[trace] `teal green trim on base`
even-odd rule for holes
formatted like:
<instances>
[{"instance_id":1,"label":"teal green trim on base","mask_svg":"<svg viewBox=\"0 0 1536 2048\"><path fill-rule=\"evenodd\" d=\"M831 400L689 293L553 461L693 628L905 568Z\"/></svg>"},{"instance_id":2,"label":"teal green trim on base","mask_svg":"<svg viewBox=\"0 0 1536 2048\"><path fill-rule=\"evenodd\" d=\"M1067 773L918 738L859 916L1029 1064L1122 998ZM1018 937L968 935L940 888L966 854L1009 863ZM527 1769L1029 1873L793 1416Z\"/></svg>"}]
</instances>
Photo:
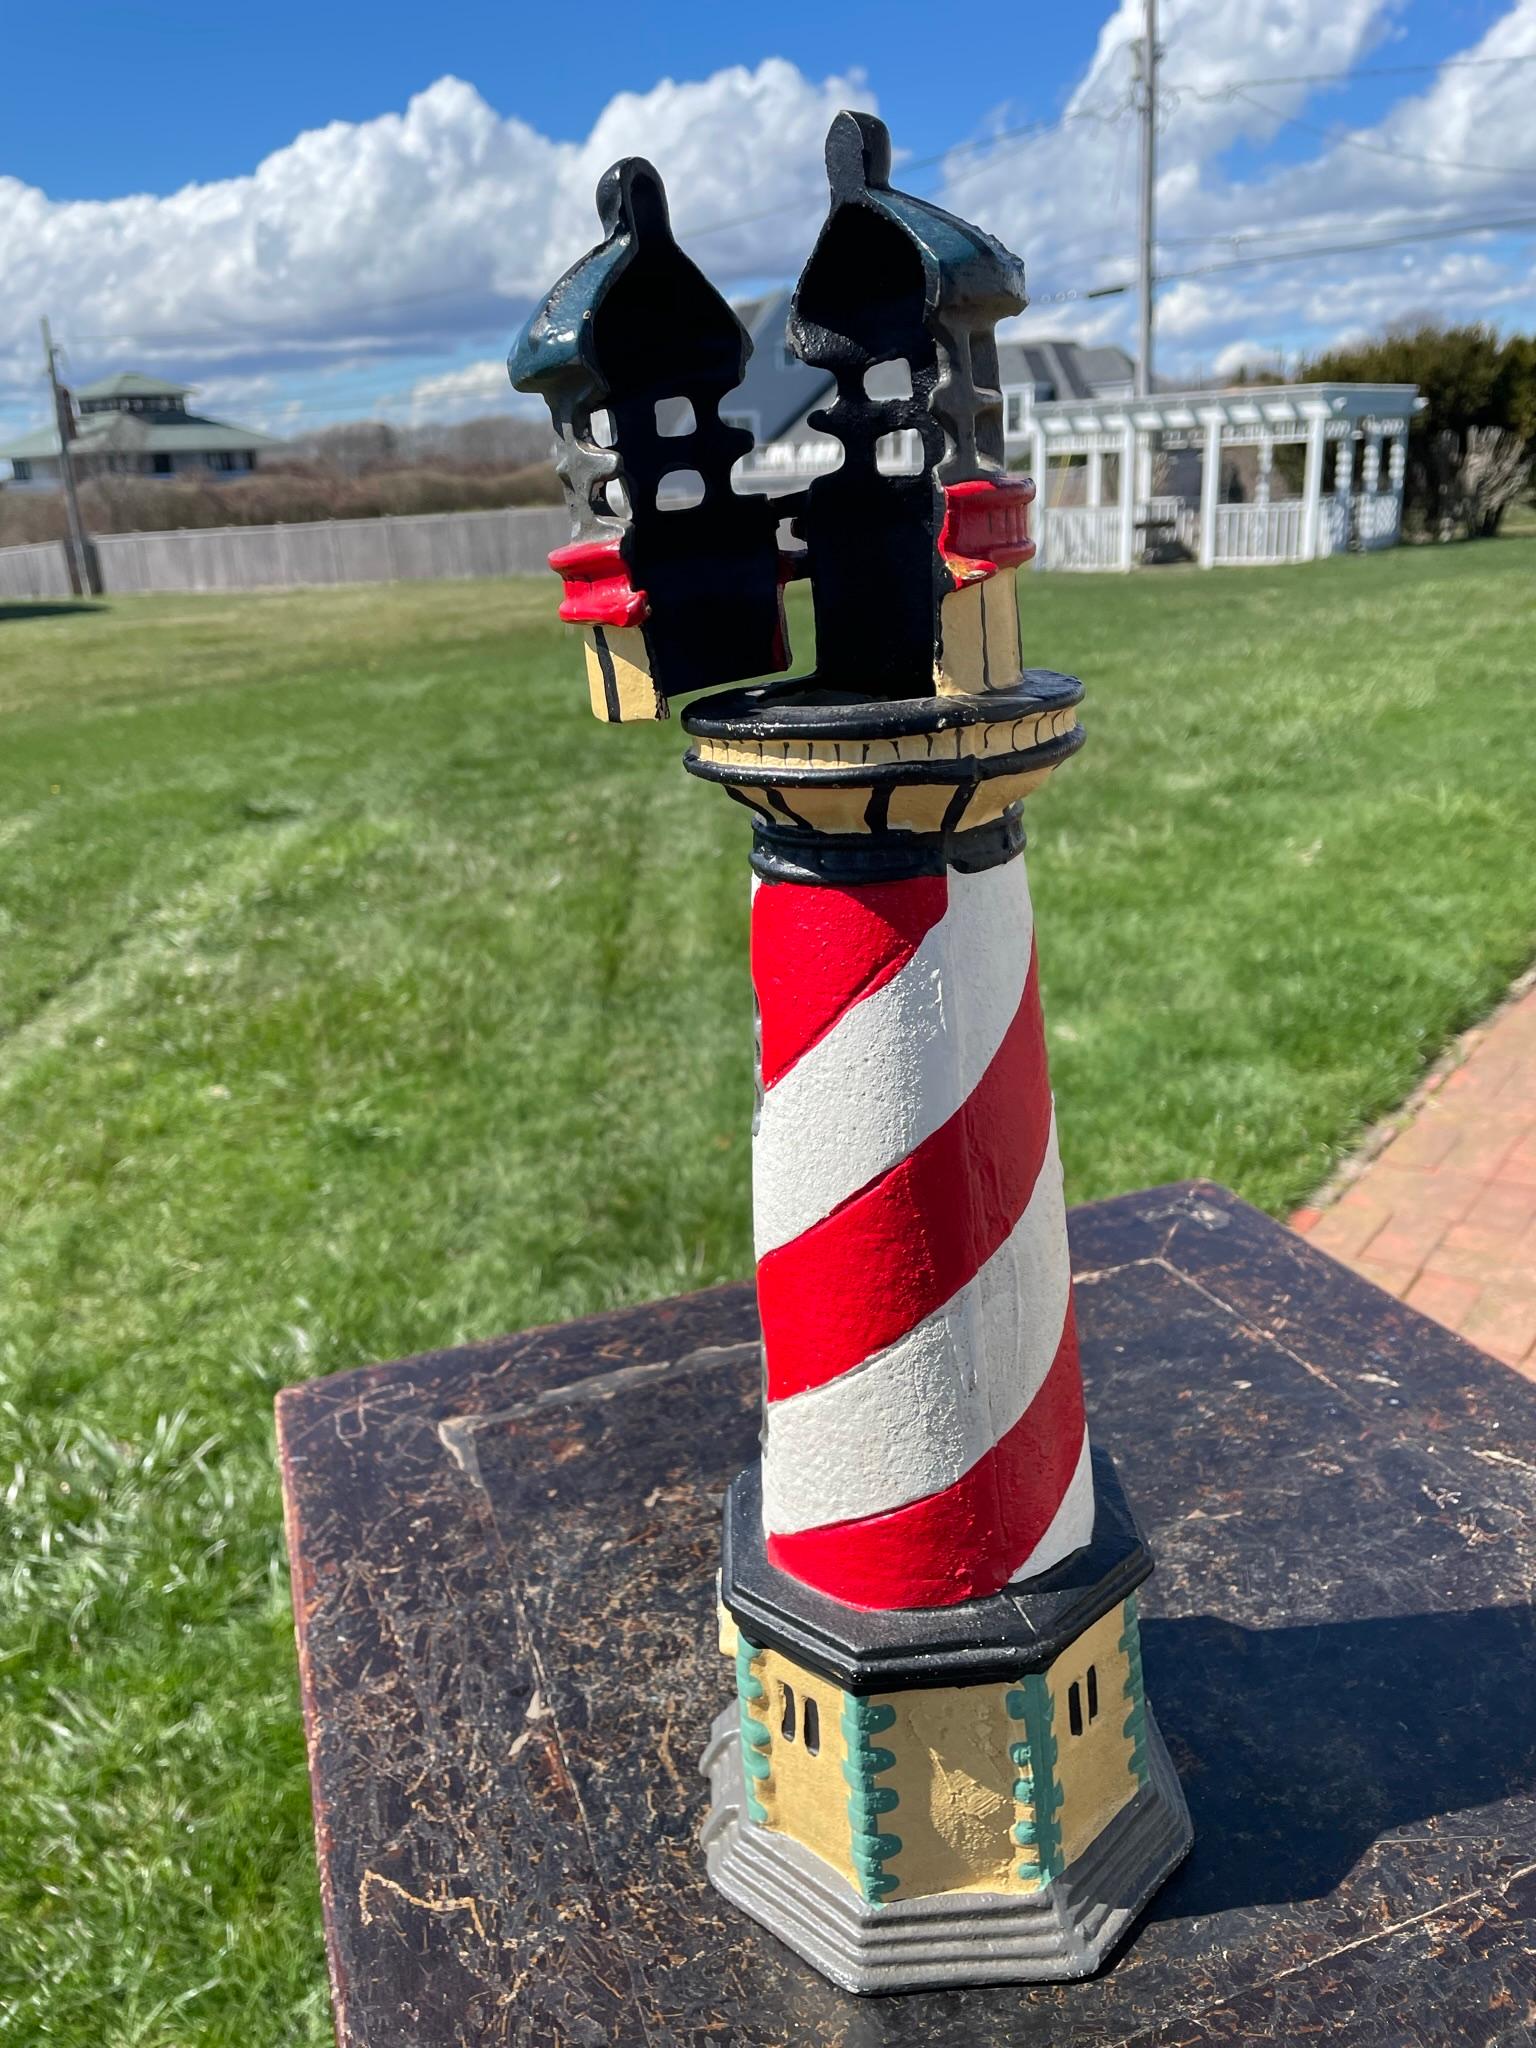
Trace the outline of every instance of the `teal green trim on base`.
<instances>
[{"instance_id":1,"label":"teal green trim on base","mask_svg":"<svg viewBox=\"0 0 1536 2048\"><path fill-rule=\"evenodd\" d=\"M875 1778L895 1765L894 1751L874 1743L872 1737L888 1732L896 1722L896 1710L890 1706L876 1706L864 1699L844 1693L841 1725L848 1754L842 1770L849 1787L850 1856L864 1900L877 1905L900 1884L896 1873L884 1867L903 1847L900 1836L880 1830L878 1817L897 1807L898 1795L893 1787L876 1785Z\"/></svg>"},{"instance_id":2,"label":"teal green trim on base","mask_svg":"<svg viewBox=\"0 0 1536 2048\"><path fill-rule=\"evenodd\" d=\"M1008 1718L1024 1723L1024 1739L1011 1743L1009 1757L1018 1773L1013 1790L1016 1802L1033 1804L1033 1819L1016 1822L1011 1833L1016 1846L1034 1851L1029 1859L1021 1859L1016 1872L1021 1879L1037 1878L1042 1890L1062 1871L1060 1813L1062 1797L1057 1776L1057 1744L1053 1729L1054 1704L1046 1677L1039 1673L1027 1675L1004 1695Z\"/></svg>"},{"instance_id":3,"label":"teal green trim on base","mask_svg":"<svg viewBox=\"0 0 1536 2048\"><path fill-rule=\"evenodd\" d=\"M1130 1708L1123 1728L1132 1745L1130 1766L1139 1788L1145 1788L1149 1781L1150 1770L1147 1749L1145 1697L1139 1627L1139 1609L1134 1591L1125 1602L1125 1625L1118 1645L1127 1658L1128 1668L1125 1696Z\"/></svg>"},{"instance_id":4,"label":"teal green trim on base","mask_svg":"<svg viewBox=\"0 0 1536 2048\"><path fill-rule=\"evenodd\" d=\"M770 1754L771 1730L755 1711L767 1698L767 1689L751 1670L751 1662L760 1647L749 1642L738 1630L736 1661L737 1692L740 1709L742 1758L748 1815L753 1822L766 1823L768 1812L757 1795L757 1786L771 1774Z\"/></svg>"}]
</instances>

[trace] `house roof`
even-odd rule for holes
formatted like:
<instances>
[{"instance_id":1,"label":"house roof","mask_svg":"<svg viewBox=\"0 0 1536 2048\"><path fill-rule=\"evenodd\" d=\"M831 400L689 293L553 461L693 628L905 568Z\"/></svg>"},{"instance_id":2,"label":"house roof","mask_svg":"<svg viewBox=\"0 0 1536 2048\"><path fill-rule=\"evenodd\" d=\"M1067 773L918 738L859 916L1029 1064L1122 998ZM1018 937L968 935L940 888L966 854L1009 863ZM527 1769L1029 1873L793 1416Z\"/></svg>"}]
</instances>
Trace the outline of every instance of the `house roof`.
<instances>
[{"instance_id":1,"label":"house roof","mask_svg":"<svg viewBox=\"0 0 1536 2048\"><path fill-rule=\"evenodd\" d=\"M732 300L732 309L751 335L755 330L756 324L764 309L781 297L787 302L788 294L776 292L745 300Z\"/></svg>"},{"instance_id":2,"label":"house roof","mask_svg":"<svg viewBox=\"0 0 1536 2048\"><path fill-rule=\"evenodd\" d=\"M753 350L742 384L731 393L725 409L734 415L755 414L760 446L782 438L804 423L809 412L830 399L835 383L830 372L813 368L786 352L786 326L790 309L790 292L780 291L754 300L736 303L734 309L752 338ZM1054 340L1001 342L998 346L1000 384L1004 389L1033 384L1045 400L1089 400L1106 387L1129 386L1134 382L1134 363L1124 350L1112 345L1085 347L1064 338Z\"/></svg>"},{"instance_id":3,"label":"house roof","mask_svg":"<svg viewBox=\"0 0 1536 2048\"><path fill-rule=\"evenodd\" d=\"M792 293L783 290L735 307L752 340L752 351L742 383L731 393L726 408L734 415L755 414L759 443L766 443L782 435L835 387L831 371L814 368L787 354L787 329Z\"/></svg>"},{"instance_id":4,"label":"house roof","mask_svg":"<svg viewBox=\"0 0 1536 2048\"><path fill-rule=\"evenodd\" d=\"M86 458L114 446L124 451L156 453L250 452L282 445L278 438L253 430L191 415L179 415L173 422L156 423L153 415L127 415L110 412L83 416L79 422L79 432L71 443L71 452ZM61 449L57 429L48 425L0 449L0 459L16 460L57 457Z\"/></svg>"},{"instance_id":5,"label":"house roof","mask_svg":"<svg viewBox=\"0 0 1536 2048\"><path fill-rule=\"evenodd\" d=\"M1114 346L1083 347L1069 338L1004 342L999 345L999 381L1004 388L1031 383L1040 389L1042 398L1052 402L1089 399L1103 385L1130 384L1134 378L1134 362L1123 350Z\"/></svg>"},{"instance_id":6,"label":"house roof","mask_svg":"<svg viewBox=\"0 0 1536 2048\"><path fill-rule=\"evenodd\" d=\"M1040 404L1034 408L1034 421L1048 441L1067 453L1102 445L1101 438L1132 430L1191 434L1213 424L1220 426L1235 446L1273 432L1280 438L1299 439L1310 422L1320 422L1335 435L1362 423L1388 433L1403 433L1424 403L1414 385L1382 385L1333 382L1178 392L1161 390L1149 398L1114 397Z\"/></svg>"},{"instance_id":7,"label":"house roof","mask_svg":"<svg viewBox=\"0 0 1536 2048\"><path fill-rule=\"evenodd\" d=\"M138 372L129 371L114 374L77 389L74 394L76 400L93 400L123 397L185 397L191 386L169 383Z\"/></svg>"},{"instance_id":8,"label":"house roof","mask_svg":"<svg viewBox=\"0 0 1536 2048\"><path fill-rule=\"evenodd\" d=\"M1121 347L1110 345L1077 347L1079 369L1092 386L1119 382L1134 383L1135 371L1135 360Z\"/></svg>"}]
</instances>

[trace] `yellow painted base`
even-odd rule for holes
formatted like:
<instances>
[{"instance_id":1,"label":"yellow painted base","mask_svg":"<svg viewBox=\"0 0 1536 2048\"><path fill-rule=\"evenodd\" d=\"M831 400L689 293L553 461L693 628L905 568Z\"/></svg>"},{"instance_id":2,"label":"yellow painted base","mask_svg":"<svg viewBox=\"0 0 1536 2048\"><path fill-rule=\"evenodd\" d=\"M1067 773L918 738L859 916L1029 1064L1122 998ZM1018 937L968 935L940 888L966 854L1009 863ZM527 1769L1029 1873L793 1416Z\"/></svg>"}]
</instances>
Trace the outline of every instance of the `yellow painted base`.
<instances>
[{"instance_id":1,"label":"yellow painted base","mask_svg":"<svg viewBox=\"0 0 1536 2048\"><path fill-rule=\"evenodd\" d=\"M847 1744L842 1725L844 1696L837 1686L804 1670L774 1650L760 1650L752 1660L753 1673L766 1685L767 1697L761 1715L770 1730L770 1774L754 1788L767 1813L766 1825L801 1842L851 1882L856 1882L848 1814ZM806 1745L806 1702L816 1709L816 1751ZM785 1735L786 1726L793 1726L793 1736Z\"/></svg>"},{"instance_id":2,"label":"yellow painted base","mask_svg":"<svg viewBox=\"0 0 1536 2048\"><path fill-rule=\"evenodd\" d=\"M603 627L582 627L590 702L594 716L605 722L633 722L663 720L670 715L666 698L657 690L651 676L643 630L639 627Z\"/></svg>"},{"instance_id":3,"label":"yellow painted base","mask_svg":"<svg viewBox=\"0 0 1536 2048\"><path fill-rule=\"evenodd\" d=\"M1139 1662L1128 1653L1137 1629L1133 1603L1118 1605L1082 1634L1042 1676L1017 1682L918 1688L857 1699L776 1650L741 1645L753 1689L754 1738L769 1768L753 1782L763 1826L797 1841L869 1897L893 1899L953 1893L1032 1893L1074 1862L1137 1792L1142 1782L1133 1730L1139 1720ZM738 1633L722 1609L722 1649L735 1656Z\"/></svg>"},{"instance_id":4,"label":"yellow painted base","mask_svg":"<svg viewBox=\"0 0 1536 2048\"><path fill-rule=\"evenodd\" d=\"M940 607L940 644L933 672L938 694L967 696L1014 687L1022 671L1020 631L1014 577L1010 571L970 582L945 596Z\"/></svg>"},{"instance_id":5,"label":"yellow painted base","mask_svg":"<svg viewBox=\"0 0 1536 2048\"><path fill-rule=\"evenodd\" d=\"M1017 1808L1012 1789L1015 1773L1008 1756L1009 1724L1002 1710L1002 1687L937 1688L881 1697L898 1711L895 1728L877 1739L895 1752L895 1766L879 1780L898 1794L889 1819L903 1846L888 1865L899 1880L897 1895L1025 1889L1014 1868L1019 1858L1010 1836Z\"/></svg>"},{"instance_id":6,"label":"yellow painted base","mask_svg":"<svg viewBox=\"0 0 1536 2048\"><path fill-rule=\"evenodd\" d=\"M1056 1739L1061 1861L1069 1864L1089 1846L1137 1787L1132 1770L1132 1741L1127 1725L1129 1661L1120 1641L1125 1629L1124 1609L1114 1609L1086 1631L1052 1667L1047 1677L1052 1699L1052 1724ZM1075 1683L1082 1734L1073 1734L1070 1691ZM1092 1670L1098 1710L1091 1720L1088 1673Z\"/></svg>"}]
</instances>

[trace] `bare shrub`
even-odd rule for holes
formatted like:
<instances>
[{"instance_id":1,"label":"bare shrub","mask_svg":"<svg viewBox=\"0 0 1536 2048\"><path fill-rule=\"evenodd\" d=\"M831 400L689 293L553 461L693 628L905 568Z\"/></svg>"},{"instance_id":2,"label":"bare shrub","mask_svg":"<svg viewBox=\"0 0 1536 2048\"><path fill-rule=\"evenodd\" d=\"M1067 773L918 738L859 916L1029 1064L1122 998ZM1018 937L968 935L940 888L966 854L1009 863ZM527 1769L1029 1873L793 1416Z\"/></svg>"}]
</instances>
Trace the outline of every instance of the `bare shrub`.
<instances>
[{"instance_id":1,"label":"bare shrub","mask_svg":"<svg viewBox=\"0 0 1536 2048\"><path fill-rule=\"evenodd\" d=\"M82 512L88 532L105 533L298 523L325 520L560 503L561 495L553 466L547 461L507 468L394 467L368 470L353 476L312 462L292 461L237 481L163 481L119 475L94 478L81 489ZM64 538L67 528L61 492L0 490L0 546Z\"/></svg>"}]
</instances>

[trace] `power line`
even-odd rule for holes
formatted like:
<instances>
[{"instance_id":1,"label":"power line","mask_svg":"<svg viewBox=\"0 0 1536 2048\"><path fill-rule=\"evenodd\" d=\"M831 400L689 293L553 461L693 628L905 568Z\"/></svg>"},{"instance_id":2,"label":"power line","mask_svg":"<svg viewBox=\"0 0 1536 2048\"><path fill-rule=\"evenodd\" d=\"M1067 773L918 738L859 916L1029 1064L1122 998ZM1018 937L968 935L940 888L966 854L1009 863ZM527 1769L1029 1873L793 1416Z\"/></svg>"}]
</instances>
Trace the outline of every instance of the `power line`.
<instances>
[{"instance_id":1,"label":"power line","mask_svg":"<svg viewBox=\"0 0 1536 2048\"><path fill-rule=\"evenodd\" d=\"M412 371L396 360L378 360L359 366L355 373L342 370L301 383L284 382L280 390L215 395L206 402L221 412L227 408L240 414L323 420L370 416L375 407L410 408L416 384L470 368L472 364L446 362L439 356L436 366ZM199 380L198 390L225 381L215 372ZM71 351L63 344L56 344L58 355L68 362ZM336 391L336 383L346 378L346 392ZM520 417L519 410L510 410L508 417Z\"/></svg>"},{"instance_id":2,"label":"power line","mask_svg":"<svg viewBox=\"0 0 1536 2048\"><path fill-rule=\"evenodd\" d=\"M1397 246L1411 246L1427 240L1452 239L1479 234L1536 229L1535 214L1464 220L1438 224L1431 222L1394 235L1334 243L1307 243L1300 247L1235 258L1182 271L1155 273L1156 284L1186 281L1231 270ZM253 394L250 403L253 410L333 417L365 412L367 408L292 405L282 393L263 398ZM1033 305L1113 295L1133 289L1132 279L1097 286L1074 287L1030 296ZM1160 245L1183 240L1226 240L1223 234L1190 238L1160 237ZM381 392L374 403L385 403L395 396L408 401L409 387L397 393ZM320 387L303 387L322 394Z\"/></svg>"},{"instance_id":3,"label":"power line","mask_svg":"<svg viewBox=\"0 0 1536 2048\"><path fill-rule=\"evenodd\" d=\"M1376 249L1412 245L1433 239L1453 239L1474 233L1536 230L1536 213L1470 223L1460 223L1439 228L1419 228L1408 234L1328 244L1316 244L1293 250L1238 258L1177 273L1160 273L1155 281L1160 284L1192 280L1233 270L1305 260L1315 257L1372 251ZM1131 289L1129 280L1116 285L1098 288L1096 296Z\"/></svg>"},{"instance_id":4,"label":"power line","mask_svg":"<svg viewBox=\"0 0 1536 2048\"><path fill-rule=\"evenodd\" d=\"M1126 111L1123 105L1111 109L1083 108L1049 121L1038 121L996 131L991 135L959 142L931 155L905 160L897 167L903 176L915 171L932 168L963 152L988 151L995 157L1005 156L1028 141L1083 121L1114 122ZM348 318L362 319L428 302L446 308L456 299L471 297L506 297L481 286L456 286L400 295L363 306L347 306ZM675 230L679 239L693 240L805 209L822 201L820 190L754 212ZM133 345L151 348L160 345L156 336L116 334L76 334L76 344L92 342L109 346ZM187 337L169 337L174 346L189 347ZM507 298L509 307L518 301Z\"/></svg>"},{"instance_id":5,"label":"power line","mask_svg":"<svg viewBox=\"0 0 1536 2048\"><path fill-rule=\"evenodd\" d=\"M1253 228L1226 229L1186 235L1159 235L1158 240L1161 247L1185 246L1227 242L1237 249L1249 243L1287 240L1310 231L1303 227L1284 230ZM1443 237L1460 233L1475 234L1486 230L1488 223L1483 217L1447 221L1432 213L1398 222L1405 235L1417 239L1420 233L1432 231ZM1326 231L1326 223L1319 223L1311 232Z\"/></svg>"},{"instance_id":6,"label":"power line","mask_svg":"<svg viewBox=\"0 0 1536 2048\"><path fill-rule=\"evenodd\" d=\"M1126 111L1122 104L1111 109L1078 109L1052 120L1040 120L994 131L989 135L958 142L928 156L904 159L895 166L902 177L949 162L958 154L981 151L989 152L988 160L1011 153L1023 143L1057 131L1080 121L1114 122ZM678 238L692 240L801 210L821 202L820 190L750 213L695 226L679 227L676 231Z\"/></svg>"},{"instance_id":7,"label":"power line","mask_svg":"<svg viewBox=\"0 0 1536 2048\"><path fill-rule=\"evenodd\" d=\"M349 370L344 368L316 375L315 380L293 383L285 379L281 390L253 390L213 396L211 404L265 407L307 397L325 400L343 377L353 395L366 390L370 382L404 377L412 383L423 377L452 374L453 369L468 366L450 364L446 371L441 367L414 373L403 370L398 360L376 357ZM186 387L200 394L214 386L241 381L239 373L224 373L214 370ZM157 345L140 350L147 357ZM61 346L60 353L67 358L71 351ZM445 360L441 356L431 359L440 364Z\"/></svg>"},{"instance_id":8,"label":"power line","mask_svg":"<svg viewBox=\"0 0 1536 2048\"><path fill-rule=\"evenodd\" d=\"M1534 167L1483 165L1414 155L1365 141L1284 113L1250 97L1247 88L1319 84L1465 69L1498 69L1536 62L1536 52L1497 57L1469 58L1218 81L1204 87L1176 82L1166 91L1208 101L1239 96L1268 117L1347 146L1415 164L1492 175L1523 175ZM1536 222L1536 216L1428 226L1408 234L1332 244L1313 244L1295 251L1239 257L1183 272L1154 274L1152 285L1217 274L1231 269L1396 246L1465 234L1517 230ZM1124 117L1132 102L1125 100L1112 107L1077 108L1053 120L1037 120L960 142L929 155L907 160L899 167L903 175L954 163L956 156L981 155L980 169L1037 139L1086 120L1111 125ZM475 335L491 333L498 318L510 317L518 301L479 285L437 287L345 309L350 320L364 320L417 305L434 304L444 319L456 301L477 300L486 308L485 324L472 330ZM252 394L251 409L340 418L353 408L325 405L323 384L308 384L264 400ZM680 235L701 238L809 207L811 194L756 211L679 230ZM76 344L94 342L115 349L131 346L159 351L193 346L186 335L152 337L118 334L76 335ZM1258 239L1251 230L1222 230L1200 235L1157 237L1158 247ZM1035 305L1116 294L1131 288L1125 282L1034 295ZM315 395L321 405L291 407L291 396ZM396 394L385 390L375 397L373 405L395 403ZM489 310L498 301L507 307L505 316ZM399 402L409 403L409 391L399 393Z\"/></svg>"},{"instance_id":9,"label":"power line","mask_svg":"<svg viewBox=\"0 0 1536 2048\"><path fill-rule=\"evenodd\" d=\"M1080 122L1115 123L1129 108L1124 100L1112 107L1078 108L1052 120L1038 120L960 141L930 155L905 160L897 167L903 175L949 163L958 155L986 152L989 160L1011 153L1025 143ZM1425 63L1219 81L1204 89L1176 83L1166 90L1208 101L1238 95L1249 87L1333 82L1350 79L1441 71L1452 68L1485 68L1536 62L1536 53L1484 59L1448 59L1439 64ZM364 318L429 302L442 306L463 297L503 297L484 286L447 286L394 297L347 309L352 316ZM801 210L814 203L820 193L809 194L749 213L679 229L679 237L700 238ZM76 341L116 345L125 341L154 347L154 337L77 334ZM1307 125L1255 102L1256 107L1274 119ZM171 337L177 346L187 347L186 337ZM1448 166L1492 171L1500 167ZM1502 167L1500 172L1518 172L1518 167Z\"/></svg>"},{"instance_id":10,"label":"power line","mask_svg":"<svg viewBox=\"0 0 1536 2048\"><path fill-rule=\"evenodd\" d=\"M1428 240L1453 239L1477 234L1536 230L1536 213L1422 226L1401 234L1343 242L1307 244L1301 247L1239 257L1178 272L1156 272L1154 285L1191 281L1236 270L1352 253L1364 253L1384 248L1412 246ZM412 396L408 390L381 393L367 405L294 405L279 395L268 399L252 398L251 409L286 422L312 418L330 421L375 417L380 407L396 403L408 405ZM1073 287L1030 295L1033 306L1090 300L1123 294L1134 289L1134 280L1125 279L1096 286ZM1191 239L1224 239L1216 236Z\"/></svg>"},{"instance_id":11,"label":"power line","mask_svg":"<svg viewBox=\"0 0 1536 2048\"><path fill-rule=\"evenodd\" d=\"M1501 57L1453 59L1388 66L1361 67L1309 74L1272 75L1219 82L1213 89L1200 90L1192 84L1173 83L1167 90L1204 100L1214 100L1253 86L1296 85L1340 82L1360 79L1442 72L1446 70L1473 68L1502 68L1536 61L1536 52L1513 54Z\"/></svg>"},{"instance_id":12,"label":"power line","mask_svg":"<svg viewBox=\"0 0 1536 2048\"><path fill-rule=\"evenodd\" d=\"M1343 131L1337 125L1326 127L1283 112L1255 98L1248 92L1233 88L1228 96L1239 100L1283 124L1303 130L1336 144L1423 167L1432 167L1479 174L1521 176L1536 172L1536 165L1498 165L1471 163L1398 150L1386 145L1375 144Z\"/></svg>"},{"instance_id":13,"label":"power line","mask_svg":"<svg viewBox=\"0 0 1536 2048\"><path fill-rule=\"evenodd\" d=\"M360 306L349 303L344 309L347 318L357 319L418 304L433 303L449 308L457 300L468 298L500 299L509 304L516 301L485 286L441 286ZM152 333L127 334L119 333L76 334L76 344L90 342L113 346L126 342L143 347L154 347L160 344L160 337ZM175 345L185 347L188 339L180 334L168 337ZM312 305L305 310L312 313Z\"/></svg>"}]
</instances>

